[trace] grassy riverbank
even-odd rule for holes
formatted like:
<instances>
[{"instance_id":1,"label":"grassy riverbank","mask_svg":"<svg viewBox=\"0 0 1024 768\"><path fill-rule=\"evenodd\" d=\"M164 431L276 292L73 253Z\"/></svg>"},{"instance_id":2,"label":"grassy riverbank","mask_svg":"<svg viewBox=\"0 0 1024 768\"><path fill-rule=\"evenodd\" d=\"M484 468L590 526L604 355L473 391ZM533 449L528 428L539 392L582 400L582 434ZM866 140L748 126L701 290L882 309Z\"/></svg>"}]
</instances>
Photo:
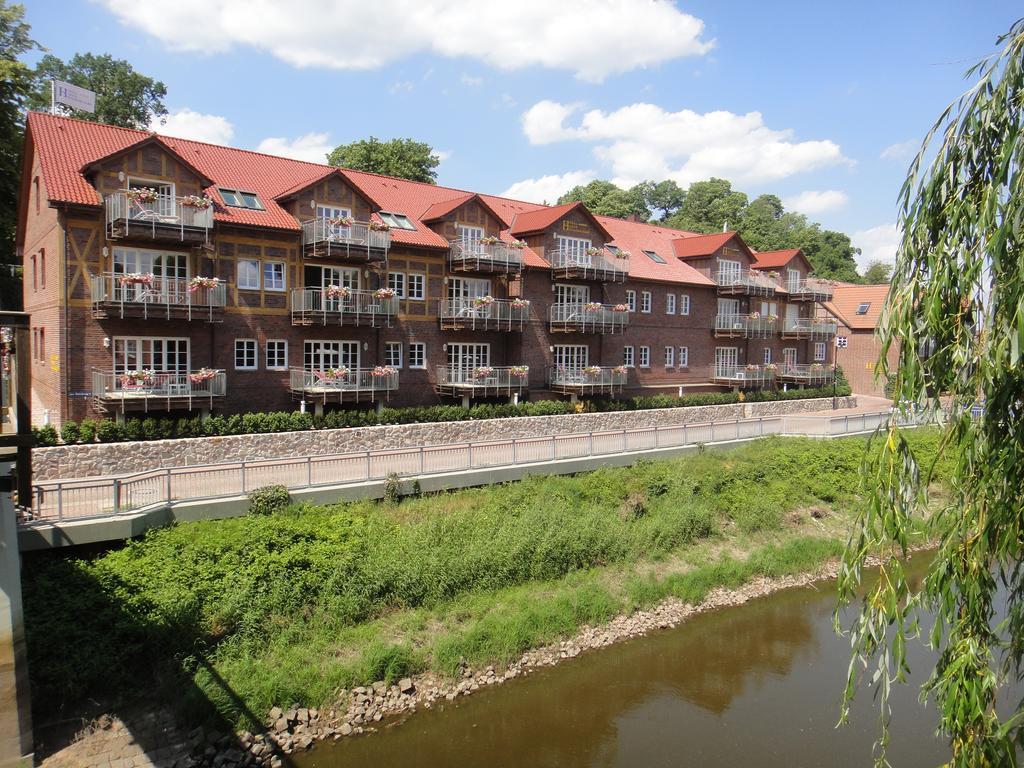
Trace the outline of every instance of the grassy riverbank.
<instances>
[{"instance_id":1,"label":"grassy riverbank","mask_svg":"<svg viewBox=\"0 0 1024 768\"><path fill-rule=\"evenodd\" d=\"M574 633L581 624L598 622L673 595L695 602L716 586L735 587L757 575L780 575L810 570L839 552L857 502L863 440L819 441L775 438L723 453L714 452L567 477L540 477L506 485L405 499L399 504L364 502L322 507L296 507L275 515L187 524L152 532L143 540L90 559L37 554L26 562L24 584L33 697L49 714L88 696L110 702L156 693L201 715L213 708L233 722L243 724L247 713L261 721L271 705L298 702L314 706L331 700L336 689L429 669L453 674L463 658L473 666L510 661L525 650ZM921 430L912 440L923 457L935 454L935 435Z\"/></svg>"}]
</instances>

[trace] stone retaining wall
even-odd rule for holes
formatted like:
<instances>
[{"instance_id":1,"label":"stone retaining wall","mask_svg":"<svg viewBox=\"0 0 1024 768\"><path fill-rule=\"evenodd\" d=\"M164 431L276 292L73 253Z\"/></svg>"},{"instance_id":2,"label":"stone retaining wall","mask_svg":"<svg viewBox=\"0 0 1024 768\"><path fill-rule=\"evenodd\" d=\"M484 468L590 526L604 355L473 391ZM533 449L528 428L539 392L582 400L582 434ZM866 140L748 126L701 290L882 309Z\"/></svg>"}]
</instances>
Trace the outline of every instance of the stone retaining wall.
<instances>
[{"instance_id":1,"label":"stone retaining wall","mask_svg":"<svg viewBox=\"0 0 1024 768\"><path fill-rule=\"evenodd\" d=\"M824 410L831 407L831 398L661 409L383 426L200 438L48 447L33 449L34 479L39 481L130 473L171 466L195 465L234 461L337 454L357 451L483 441L659 426L670 426ZM856 396L839 399L839 408L856 408Z\"/></svg>"}]
</instances>

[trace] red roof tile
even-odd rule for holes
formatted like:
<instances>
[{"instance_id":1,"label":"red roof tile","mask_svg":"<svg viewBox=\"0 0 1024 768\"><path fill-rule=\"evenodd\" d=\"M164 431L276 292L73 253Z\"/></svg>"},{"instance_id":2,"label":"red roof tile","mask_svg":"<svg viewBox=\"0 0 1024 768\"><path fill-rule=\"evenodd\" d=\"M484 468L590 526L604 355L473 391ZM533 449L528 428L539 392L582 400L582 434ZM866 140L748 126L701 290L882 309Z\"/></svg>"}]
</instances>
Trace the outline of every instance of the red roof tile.
<instances>
[{"instance_id":1,"label":"red roof tile","mask_svg":"<svg viewBox=\"0 0 1024 768\"><path fill-rule=\"evenodd\" d=\"M675 282L696 285L714 285L713 281L679 259L673 257L673 244L680 237L681 231L642 222L635 222L598 215L599 220L612 236L611 243L630 252L629 273L631 278ZM654 251L667 263L659 264L643 253L644 250Z\"/></svg>"},{"instance_id":2,"label":"red roof tile","mask_svg":"<svg viewBox=\"0 0 1024 768\"><path fill-rule=\"evenodd\" d=\"M540 206L535 210L522 213L516 216L511 225L510 230L514 235L525 235L544 231L548 229L571 212L577 209L593 222L596 228L610 240L610 234L596 217L579 201L553 206Z\"/></svg>"},{"instance_id":3,"label":"red roof tile","mask_svg":"<svg viewBox=\"0 0 1024 768\"><path fill-rule=\"evenodd\" d=\"M421 221L428 222L434 221L442 218L463 205L475 199L479 201L504 227L508 228L509 222L480 195L476 193L467 193L446 201L435 203L427 208L419 217Z\"/></svg>"},{"instance_id":4,"label":"red roof tile","mask_svg":"<svg viewBox=\"0 0 1024 768\"><path fill-rule=\"evenodd\" d=\"M836 317L849 328L859 330L869 330L877 328L889 291L889 284L860 285L840 282L833 287L833 300L824 304L825 309ZM865 314L857 314L857 310L861 304L868 304Z\"/></svg>"},{"instance_id":5,"label":"red roof tile","mask_svg":"<svg viewBox=\"0 0 1024 768\"><path fill-rule=\"evenodd\" d=\"M779 268L783 267L792 261L792 259L803 253L800 249L784 249L775 251L755 252L755 263L751 266L756 269L764 269Z\"/></svg>"},{"instance_id":6,"label":"red roof tile","mask_svg":"<svg viewBox=\"0 0 1024 768\"><path fill-rule=\"evenodd\" d=\"M673 243L675 256L680 259L700 258L709 256L735 237L742 243L742 239L738 237L737 233L732 231L705 235L693 235L688 237L676 238Z\"/></svg>"}]
</instances>

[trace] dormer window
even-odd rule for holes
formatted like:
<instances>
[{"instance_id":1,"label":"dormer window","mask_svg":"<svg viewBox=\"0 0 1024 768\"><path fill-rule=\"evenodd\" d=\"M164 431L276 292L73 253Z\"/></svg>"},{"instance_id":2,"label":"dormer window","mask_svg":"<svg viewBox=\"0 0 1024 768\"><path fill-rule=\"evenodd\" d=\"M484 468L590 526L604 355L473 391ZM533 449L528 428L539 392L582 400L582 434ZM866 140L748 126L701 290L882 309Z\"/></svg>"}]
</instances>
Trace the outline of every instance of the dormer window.
<instances>
[{"instance_id":1,"label":"dormer window","mask_svg":"<svg viewBox=\"0 0 1024 768\"><path fill-rule=\"evenodd\" d=\"M399 213L380 211L378 214L382 221L387 224L392 228L414 231L417 229L408 216Z\"/></svg>"},{"instance_id":2,"label":"dormer window","mask_svg":"<svg viewBox=\"0 0 1024 768\"><path fill-rule=\"evenodd\" d=\"M667 262L658 254L652 250L643 250L643 253L652 261L659 264L666 264Z\"/></svg>"},{"instance_id":3,"label":"dormer window","mask_svg":"<svg viewBox=\"0 0 1024 768\"><path fill-rule=\"evenodd\" d=\"M858 305L856 312L857 315L866 315L871 305L871 302L863 302Z\"/></svg>"},{"instance_id":4,"label":"dormer window","mask_svg":"<svg viewBox=\"0 0 1024 768\"><path fill-rule=\"evenodd\" d=\"M256 210L264 210L264 207L256 193L247 191L222 188L218 188L219 193L227 206L251 209Z\"/></svg>"}]
</instances>

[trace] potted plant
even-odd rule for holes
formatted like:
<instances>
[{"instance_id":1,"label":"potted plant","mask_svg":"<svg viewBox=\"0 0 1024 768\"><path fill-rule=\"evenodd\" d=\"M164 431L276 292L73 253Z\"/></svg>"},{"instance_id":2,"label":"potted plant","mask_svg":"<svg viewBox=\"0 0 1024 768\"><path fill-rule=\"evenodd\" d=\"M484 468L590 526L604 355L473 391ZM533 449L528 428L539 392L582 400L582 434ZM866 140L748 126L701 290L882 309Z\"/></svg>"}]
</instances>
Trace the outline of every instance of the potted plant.
<instances>
[{"instance_id":1,"label":"potted plant","mask_svg":"<svg viewBox=\"0 0 1024 768\"><path fill-rule=\"evenodd\" d=\"M397 370L395 368L386 365L382 366L378 365L372 369L371 374L372 376L377 378L388 377L396 374Z\"/></svg>"},{"instance_id":2,"label":"potted plant","mask_svg":"<svg viewBox=\"0 0 1024 768\"><path fill-rule=\"evenodd\" d=\"M502 242L500 238L496 236L486 236L481 238L480 242L482 245L491 246L497 245Z\"/></svg>"},{"instance_id":3,"label":"potted plant","mask_svg":"<svg viewBox=\"0 0 1024 768\"><path fill-rule=\"evenodd\" d=\"M194 276L190 279L188 288L189 292L194 293L202 289L215 289L220 283L219 278L215 277Z\"/></svg>"},{"instance_id":4,"label":"potted plant","mask_svg":"<svg viewBox=\"0 0 1024 768\"><path fill-rule=\"evenodd\" d=\"M583 374L591 378L595 378L600 376L602 372L600 366L587 366L582 369Z\"/></svg>"},{"instance_id":5,"label":"potted plant","mask_svg":"<svg viewBox=\"0 0 1024 768\"><path fill-rule=\"evenodd\" d=\"M489 308L495 301L494 297L489 295L473 297L473 307L479 309Z\"/></svg>"},{"instance_id":6,"label":"potted plant","mask_svg":"<svg viewBox=\"0 0 1024 768\"><path fill-rule=\"evenodd\" d=\"M377 232L386 232L390 231L391 226L384 222L380 221L371 220L368 224L369 230Z\"/></svg>"},{"instance_id":7,"label":"potted plant","mask_svg":"<svg viewBox=\"0 0 1024 768\"><path fill-rule=\"evenodd\" d=\"M631 257L631 253L628 250L620 249L616 253L616 258L621 259L628 259Z\"/></svg>"},{"instance_id":8,"label":"potted plant","mask_svg":"<svg viewBox=\"0 0 1024 768\"><path fill-rule=\"evenodd\" d=\"M510 377L519 378L526 378L529 373L529 366L523 365L514 365L509 368Z\"/></svg>"},{"instance_id":9,"label":"potted plant","mask_svg":"<svg viewBox=\"0 0 1024 768\"><path fill-rule=\"evenodd\" d=\"M351 293L350 289L346 286L336 285L330 285L323 288L324 295L329 299L346 299L350 297Z\"/></svg>"},{"instance_id":10,"label":"potted plant","mask_svg":"<svg viewBox=\"0 0 1024 768\"><path fill-rule=\"evenodd\" d=\"M143 285L147 287L152 287L155 276L151 273L127 273L119 276L118 281L121 286L138 285Z\"/></svg>"},{"instance_id":11,"label":"potted plant","mask_svg":"<svg viewBox=\"0 0 1024 768\"><path fill-rule=\"evenodd\" d=\"M593 313L599 312L603 309L603 305L599 302L587 302L584 306L586 312Z\"/></svg>"},{"instance_id":12,"label":"potted plant","mask_svg":"<svg viewBox=\"0 0 1024 768\"><path fill-rule=\"evenodd\" d=\"M598 256L602 253L603 249L598 247L591 246L586 249L585 254L591 257Z\"/></svg>"},{"instance_id":13,"label":"potted plant","mask_svg":"<svg viewBox=\"0 0 1024 768\"><path fill-rule=\"evenodd\" d=\"M396 294L394 289L387 287L382 287L375 290L373 295L377 299L389 299L394 298Z\"/></svg>"},{"instance_id":14,"label":"potted plant","mask_svg":"<svg viewBox=\"0 0 1024 768\"><path fill-rule=\"evenodd\" d=\"M135 187L126 190L125 195L128 200L141 203L152 203L157 199L158 193L156 189L149 187Z\"/></svg>"},{"instance_id":15,"label":"potted plant","mask_svg":"<svg viewBox=\"0 0 1024 768\"><path fill-rule=\"evenodd\" d=\"M515 298L510 302L510 306L514 309L520 310L527 309L530 305L530 301L522 298Z\"/></svg>"},{"instance_id":16,"label":"potted plant","mask_svg":"<svg viewBox=\"0 0 1024 768\"><path fill-rule=\"evenodd\" d=\"M189 207L199 210L204 210L210 207L213 203L212 199L204 195L187 195L180 198L180 204L185 207Z\"/></svg>"},{"instance_id":17,"label":"potted plant","mask_svg":"<svg viewBox=\"0 0 1024 768\"><path fill-rule=\"evenodd\" d=\"M612 373L617 376L626 376L628 372L628 368L624 365L620 365L612 369Z\"/></svg>"},{"instance_id":18,"label":"potted plant","mask_svg":"<svg viewBox=\"0 0 1024 768\"><path fill-rule=\"evenodd\" d=\"M514 249L521 250L527 248L527 243L522 240L514 239L508 243L509 247Z\"/></svg>"},{"instance_id":19,"label":"potted plant","mask_svg":"<svg viewBox=\"0 0 1024 768\"><path fill-rule=\"evenodd\" d=\"M328 368L323 373L323 379L330 382L334 383L341 379L347 377L350 371L345 367L338 368Z\"/></svg>"},{"instance_id":20,"label":"potted plant","mask_svg":"<svg viewBox=\"0 0 1024 768\"><path fill-rule=\"evenodd\" d=\"M615 312L628 312L628 305L620 303L613 306L612 309Z\"/></svg>"},{"instance_id":21,"label":"potted plant","mask_svg":"<svg viewBox=\"0 0 1024 768\"><path fill-rule=\"evenodd\" d=\"M762 317L758 311L754 311L749 314L748 317L751 320L758 320Z\"/></svg>"},{"instance_id":22,"label":"potted plant","mask_svg":"<svg viewBox=\"0 0 1024 768\"><path fill-rule=\"evenodd\" d=\"M773 374L779 370L777 364L772 363L768 363L763 366L765 371Z\"/></svg>"},{"instance_id":23,"label":"potted plant","mask_svg":"<svg viewBox=\"0 0 1024 768\"><path fill-rule=\"evenodd\" d=\"M472 374L473 378L479 380L487 379L493 375L494 369L489 366L478 366L473 369Z\"/></svg>"},{"instance_id":24,"label":"potted plant","mask_svg":"<svg viewBox=\"0 0 1024 768\"><path fill-rule=\"evenodd\" d=\"M128 371L120 375L119 378L122 387L131 387L150 386L154 383L155 375L153 371L144 369Z\"/></svg>"},{"instance_id":25,"label":"potted plant","mask_svg":"<svg viewBox=\"0 0 1024 768\"><path fill-rule=\"evenodd\" d=\"M333 227L348 228L355 224L353 216L341 216L339 217L332 217L327 219L328 224Z\"/></svg>"},{"instance_id":26,"label":"potted plant","mask_svg":"<svg viewBox=\"0 0 1024 768\"><path fill-rule=\"evenodd\" d=\"M196 384L204 383L210 381L215 378L217 374L216 370L204 367L189 374L188 377L191 383Z\"/></svg>"}]
</instances>

